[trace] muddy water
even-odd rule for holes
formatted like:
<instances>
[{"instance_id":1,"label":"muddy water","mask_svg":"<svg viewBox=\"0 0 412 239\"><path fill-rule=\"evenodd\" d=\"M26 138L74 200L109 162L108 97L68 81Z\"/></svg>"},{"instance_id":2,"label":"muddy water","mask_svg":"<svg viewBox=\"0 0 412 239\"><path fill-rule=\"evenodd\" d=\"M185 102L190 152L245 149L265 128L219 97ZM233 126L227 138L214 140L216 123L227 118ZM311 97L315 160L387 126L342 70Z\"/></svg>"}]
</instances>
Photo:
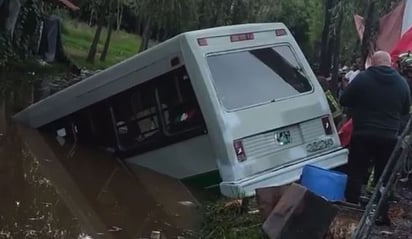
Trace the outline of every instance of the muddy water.
<instances>
[{"instance_id":1,"label":"muddy water","mask_svg":"<svg viewBox=\"0 0 412 239\"><path fill-rule=\"evenodd\" d=\"M5 85L4 77L0 89L2 93L0 99L0 238L150 238L151 231L161 231L165 238L190 237L190 232L198 227L199 215L196 209L196 200L183 184L175 180L141 168L129 167L111 156L76 145L68 145L60 146L56 140L35 130L26 128L14 122L10 116L22 108L34 98L34 88L26 81L15 81Z\"/></svg>"}]
</instances>

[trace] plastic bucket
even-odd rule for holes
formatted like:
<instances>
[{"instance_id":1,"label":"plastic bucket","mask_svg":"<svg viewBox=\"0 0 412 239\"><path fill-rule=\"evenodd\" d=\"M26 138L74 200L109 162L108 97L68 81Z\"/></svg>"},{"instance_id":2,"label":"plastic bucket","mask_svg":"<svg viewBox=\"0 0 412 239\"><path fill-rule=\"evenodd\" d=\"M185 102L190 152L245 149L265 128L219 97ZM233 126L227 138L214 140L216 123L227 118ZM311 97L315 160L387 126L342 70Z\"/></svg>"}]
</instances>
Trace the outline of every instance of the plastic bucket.
<instances>
[{"instance_id":1,"label":"plastic bucket","mask_svg":"<svg viewBox=\"0 0 412 239\"><path fill-rule=\"evenodd\" d=\"M347 175L343 173L331 170L328 170L310 165L306 165L303 169L300 181L300 183L310 191L321 197L325 198L326 200L334 202L339 201L344 201L345 197L344 195L347 182Z\"/></svg>"}]
</instances>

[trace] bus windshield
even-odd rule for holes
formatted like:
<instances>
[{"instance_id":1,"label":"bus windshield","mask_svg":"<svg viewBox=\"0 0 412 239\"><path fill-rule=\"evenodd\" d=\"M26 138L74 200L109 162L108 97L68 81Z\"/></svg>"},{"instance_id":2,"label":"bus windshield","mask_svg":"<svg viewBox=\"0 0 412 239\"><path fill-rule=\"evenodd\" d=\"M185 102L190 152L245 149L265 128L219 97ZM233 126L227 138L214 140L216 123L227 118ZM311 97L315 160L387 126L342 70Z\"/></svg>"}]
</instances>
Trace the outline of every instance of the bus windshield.
<instances>
[{"instance_id":1,"label":"bus windshield","mask_svg":"<svg viewBox=\"0 0 412 239\"><path fill-rule=\"evenodd\" d=\"M297 60L290 47L283 45L279 46L236 52L232 52L208 56L207 60L215 85L216 90L219 98L224 107L228 110L234 110L274 101L282 98L294 96L311 91L312 87L308 79Z\"/></svg>"}]
</instances>

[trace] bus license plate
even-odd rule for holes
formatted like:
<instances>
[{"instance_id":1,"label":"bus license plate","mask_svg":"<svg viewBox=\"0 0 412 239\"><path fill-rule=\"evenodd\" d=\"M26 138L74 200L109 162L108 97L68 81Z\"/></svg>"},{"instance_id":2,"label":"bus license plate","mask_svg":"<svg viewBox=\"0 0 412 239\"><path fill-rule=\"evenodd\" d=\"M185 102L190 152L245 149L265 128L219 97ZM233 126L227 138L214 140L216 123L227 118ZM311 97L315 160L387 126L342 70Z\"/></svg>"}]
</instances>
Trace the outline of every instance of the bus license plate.
<instances>
[{"instance_id":1,"label":"bus license plate","mask_svg":"<svg viewBox=\"0 0 412 239\"><path fill-rule=\"evenodd\" d=\"M321 138L306 145L306 150L311 153L321 151L329 148L333 146L334 144L334 142L332 138Z\"/></svg>"},{"instance_id":2,"label":"bus license plate","mask_svg":"<svg viewBox=\"0 0 412 239\"><path fill-rule=\"evenodd\" d=\"M276 144L283 146L284 145L290 144L292 140L291 137L290 131L288 130L283 130L285 131L280 131L275 133L274 136Z\"/></svg>"}]
</instances>

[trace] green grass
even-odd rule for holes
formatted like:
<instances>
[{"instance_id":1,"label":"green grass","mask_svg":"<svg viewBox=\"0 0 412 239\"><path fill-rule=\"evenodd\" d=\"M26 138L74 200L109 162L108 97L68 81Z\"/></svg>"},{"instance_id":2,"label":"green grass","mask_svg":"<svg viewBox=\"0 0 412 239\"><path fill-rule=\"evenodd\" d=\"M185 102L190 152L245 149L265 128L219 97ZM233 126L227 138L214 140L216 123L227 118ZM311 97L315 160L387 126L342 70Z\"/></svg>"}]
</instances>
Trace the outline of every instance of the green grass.
<instances>
[{"instance_id":1,"label":"green grass","mask_svg":"<svg viewBox=\"0 0 412 239\"><path fill-rule=\"evenodd\" d=\"M217 239L266 239L267 237L261 229L262 225L259 214L250 214L247 212L241 212L240 206L227 206L228 200L223 199L216 202L205 203L203 206L203 224L201 229L197 238L204 239L216 238ZM252 198L250 209L257 209L256 201Z\"/></svg>"},{"instance_id":2,"label":"green grass","mask_svg":"<svg viewBox=\"0 0 412 239\"><path fill-rule=\"evenodd\" d=\"M100 61L100 55L103 49L107 33L107 29L103 30L101 35L95 60L93 64L85 61L91 44L93 40L96 29L89 26L86 24L67 20L62 23L62 39L65 52L72 61L80 67L93 70L94 69L103 69L115 64L136 54L139 48L141 40L139 36L120 31L113 31L109 51L106 60L103 62Z\"/></svg>"}]
</instances>

